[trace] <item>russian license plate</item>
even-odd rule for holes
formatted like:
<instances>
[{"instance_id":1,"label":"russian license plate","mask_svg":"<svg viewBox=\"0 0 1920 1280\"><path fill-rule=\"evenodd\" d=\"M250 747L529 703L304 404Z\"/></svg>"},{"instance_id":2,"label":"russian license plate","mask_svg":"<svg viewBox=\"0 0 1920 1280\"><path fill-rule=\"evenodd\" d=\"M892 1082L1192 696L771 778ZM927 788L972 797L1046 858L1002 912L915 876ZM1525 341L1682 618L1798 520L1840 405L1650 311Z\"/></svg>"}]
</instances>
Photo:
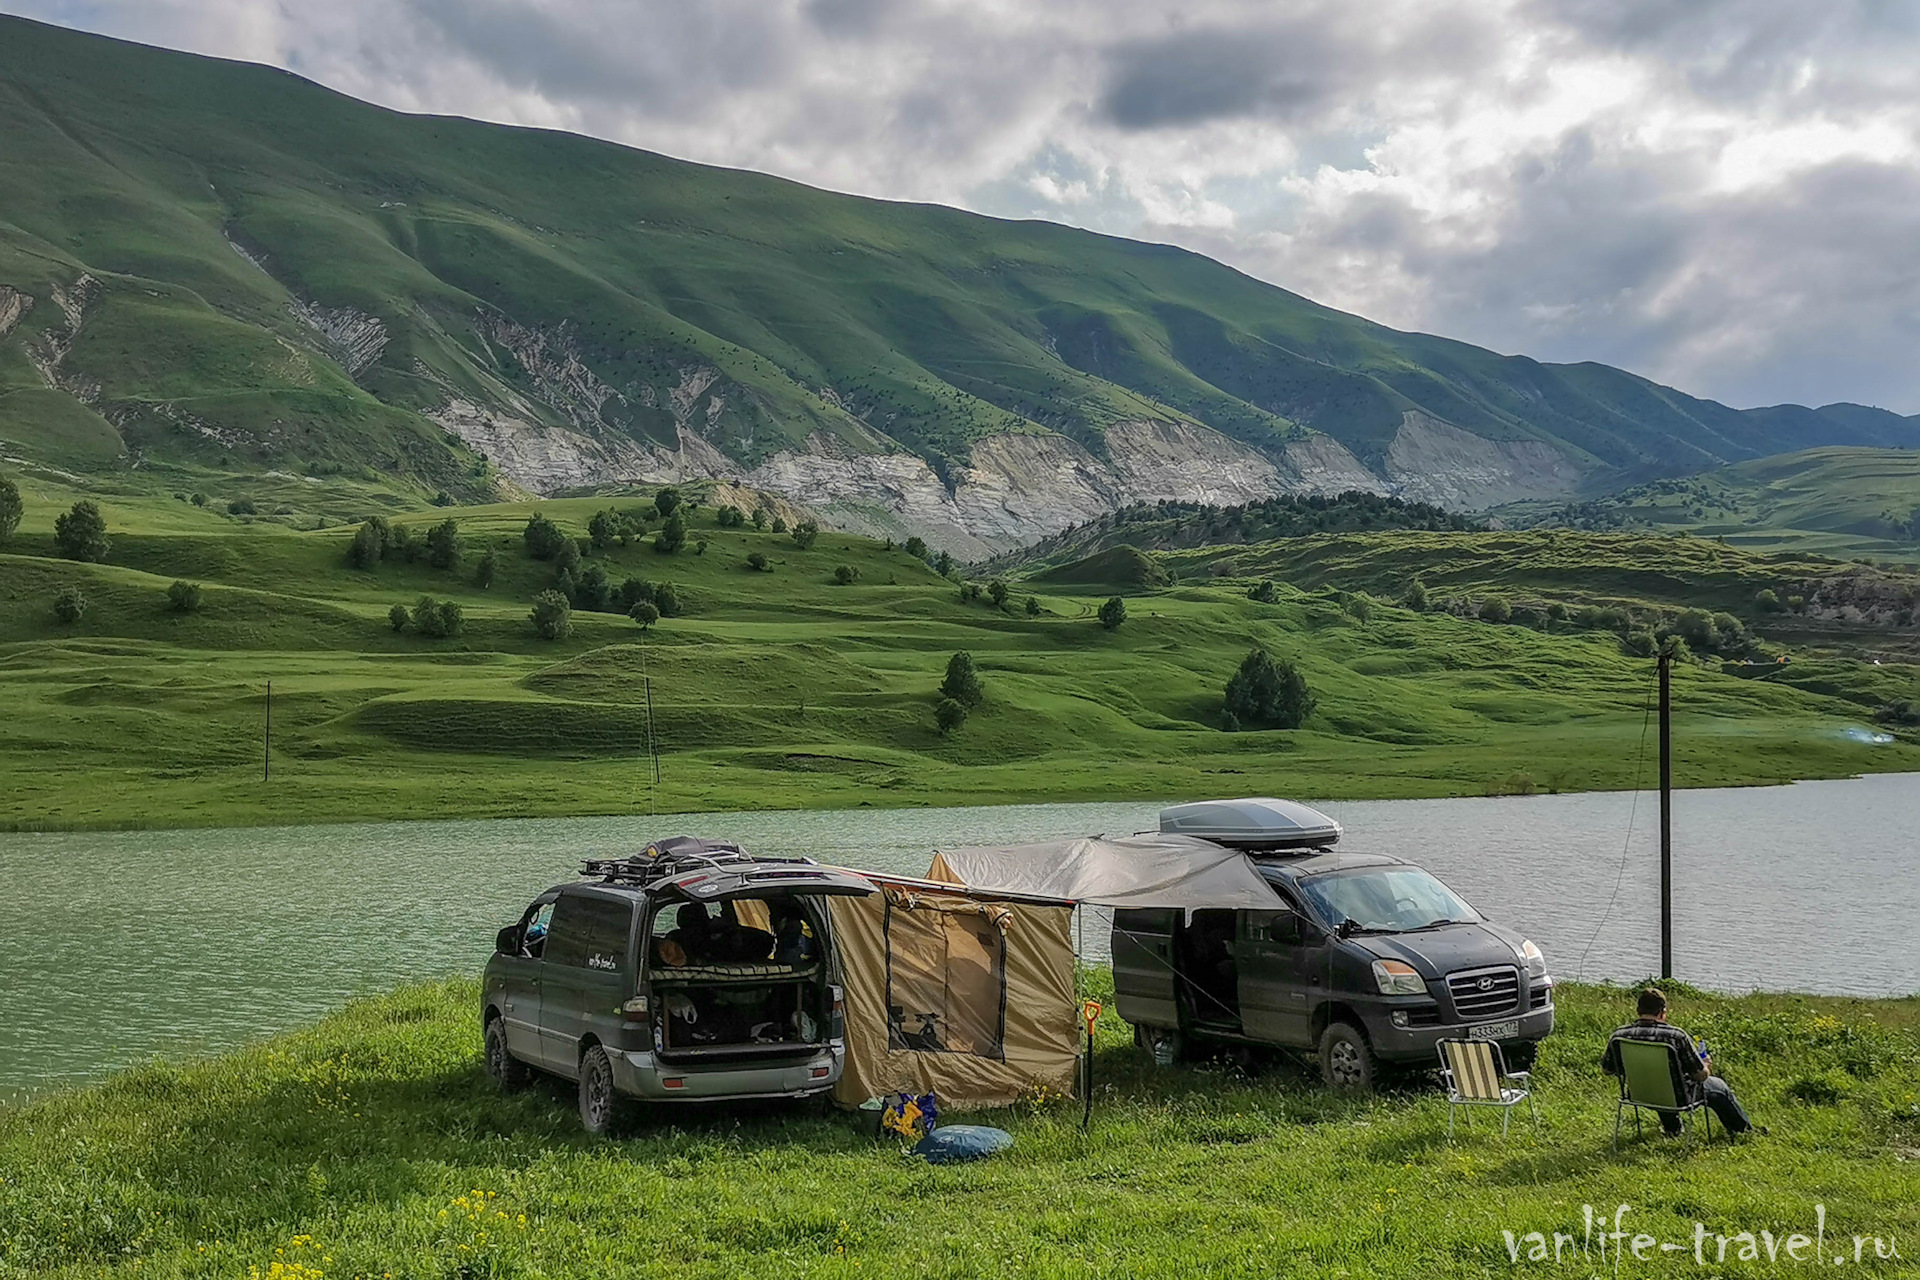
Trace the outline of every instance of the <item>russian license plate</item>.
<instances>
[{"instance_id":1,"label":"russian license plate","mask_svg":"<svg viewBox=\"0 0 1920 1280\"><path fill-rule=\"evenodd\" d=\"M1467 1033L1468 1038L1474 1040L1499 1040L1517 1038L1519 1031L1519 1020L1509 1020L1501 1022L1475 1025L1468 1028Z\"/></svg>"}]
</instances>

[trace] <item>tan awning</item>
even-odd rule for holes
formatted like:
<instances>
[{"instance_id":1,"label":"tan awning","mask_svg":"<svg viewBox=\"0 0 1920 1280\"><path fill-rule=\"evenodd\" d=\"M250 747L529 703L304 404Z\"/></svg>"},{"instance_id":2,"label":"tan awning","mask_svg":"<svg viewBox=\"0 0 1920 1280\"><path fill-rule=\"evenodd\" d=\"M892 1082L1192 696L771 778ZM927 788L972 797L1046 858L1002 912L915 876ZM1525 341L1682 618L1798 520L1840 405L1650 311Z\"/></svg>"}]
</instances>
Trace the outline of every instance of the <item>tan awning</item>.
<instances>
[{"instance_id":1,"label":"tan awning","mask_svg":"<svg viewBox=\"0 0 1920 1280\"><path fill-rule=\"evenodd\" d=\"M1146 834L1122 838L1078 838L1002 847L971 847L937 851L928 877L973 888L1123 908L1137 907L1275 909L1281 901L1244 853L1189 836Z\"/></svg>"}]
</instances>

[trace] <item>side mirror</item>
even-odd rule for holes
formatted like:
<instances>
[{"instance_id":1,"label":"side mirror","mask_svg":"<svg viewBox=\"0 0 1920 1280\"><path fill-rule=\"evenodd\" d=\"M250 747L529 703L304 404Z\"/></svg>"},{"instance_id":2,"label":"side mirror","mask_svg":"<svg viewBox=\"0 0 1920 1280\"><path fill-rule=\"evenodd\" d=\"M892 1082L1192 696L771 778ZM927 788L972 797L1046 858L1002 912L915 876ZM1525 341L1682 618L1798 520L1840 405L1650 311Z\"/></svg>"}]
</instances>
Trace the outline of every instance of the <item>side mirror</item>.
<instances>
[{"instance_id":1,"label":"side mirror","mask_svg":"<svg viewBox=\"0 0 1920 1280\"><path fill-rule=\"evenodd\" d=\"M500 929L496 936L496 951L501 954L516 954L520 952L522 943L520 927L516 924Z\"/></svg>"}]
</instances>

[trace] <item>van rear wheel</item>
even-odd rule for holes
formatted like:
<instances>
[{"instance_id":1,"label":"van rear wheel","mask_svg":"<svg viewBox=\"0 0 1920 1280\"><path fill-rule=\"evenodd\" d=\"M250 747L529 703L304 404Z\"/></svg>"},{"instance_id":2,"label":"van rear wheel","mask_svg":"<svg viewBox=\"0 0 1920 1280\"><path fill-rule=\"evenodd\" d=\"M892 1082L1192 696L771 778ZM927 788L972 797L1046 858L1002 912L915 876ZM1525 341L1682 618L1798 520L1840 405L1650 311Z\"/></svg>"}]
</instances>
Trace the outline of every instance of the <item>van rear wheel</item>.
<instances>
[{"instance_id":1,"label":"van rear wheel","mask_svg":"<svg viewBox=\"0 0 1920 1280\"><path fill-rule=\"evenodd\" d=\"M1328 1026L1321 1039L1319 1057L1323 1079L1330 1088L1349 1093L1371 1093L1377 1077L1378 1064L1370 1047L1360 1029L1347 1022L1334 1022Z\"/></svg>"},{"instance_id":2,"label":"van rear wheel","mask_svg":"<svg viewBox=\"0 0 1920 1280\"><path fill-rule=\"evenodd\" d=\"M484 1036L484 1055L486 1070L504 1092L518 1092L529 1086L534 1078L532 1069L512 1055L508 1047L502 1019L497 1017L487 1024Z\"/></svg>"},{"instance_id":3,"label":"van rear wheel","mask_svg":"<svg viewBox=\"0 0 1920 1280\"><path fill-rule=\"evenodd\" d=\"M584 1128L594 1136L612 1136L623 1126L631 1111L630 1103L615 1089L610 1059L605 1049L596 1043L587 1050L581 1061L578 1097L579 1110Z\"/></svg>"}]
</instances>

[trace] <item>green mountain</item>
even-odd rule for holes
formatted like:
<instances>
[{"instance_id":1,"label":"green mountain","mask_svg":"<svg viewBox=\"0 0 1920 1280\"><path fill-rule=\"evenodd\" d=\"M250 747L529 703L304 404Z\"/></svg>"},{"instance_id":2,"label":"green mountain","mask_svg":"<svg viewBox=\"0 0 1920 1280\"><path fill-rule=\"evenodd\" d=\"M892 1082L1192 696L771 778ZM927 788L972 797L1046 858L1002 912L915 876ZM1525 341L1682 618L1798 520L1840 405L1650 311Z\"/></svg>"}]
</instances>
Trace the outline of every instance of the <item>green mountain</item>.
<instances>
[{"instance_id":1,"label":"green mountain","mask_svg":"<svg viewBox=\"0 0 1920 1280\"><path fill-rule=\"evenodd\" d=\"M761 175L711 168L575 136L384 111L276 70L173 53L0 17L0 440L11 454L70 469L178 468L402 480L420 492L475 497L506 486L546 493L667 477L730 476L813 504L836 523L876 532L915 529L966 555L1005 548L1142 498L1242 502L1288 492L1388 491L1457 508L1588 492L1809 446L1910 444L1920 423L1858 405L1737 411L1598 364L1550 365L1381 326L1326 308L1188 252L1053 226L838 195Z\"/></svg>"}]
</instances>

